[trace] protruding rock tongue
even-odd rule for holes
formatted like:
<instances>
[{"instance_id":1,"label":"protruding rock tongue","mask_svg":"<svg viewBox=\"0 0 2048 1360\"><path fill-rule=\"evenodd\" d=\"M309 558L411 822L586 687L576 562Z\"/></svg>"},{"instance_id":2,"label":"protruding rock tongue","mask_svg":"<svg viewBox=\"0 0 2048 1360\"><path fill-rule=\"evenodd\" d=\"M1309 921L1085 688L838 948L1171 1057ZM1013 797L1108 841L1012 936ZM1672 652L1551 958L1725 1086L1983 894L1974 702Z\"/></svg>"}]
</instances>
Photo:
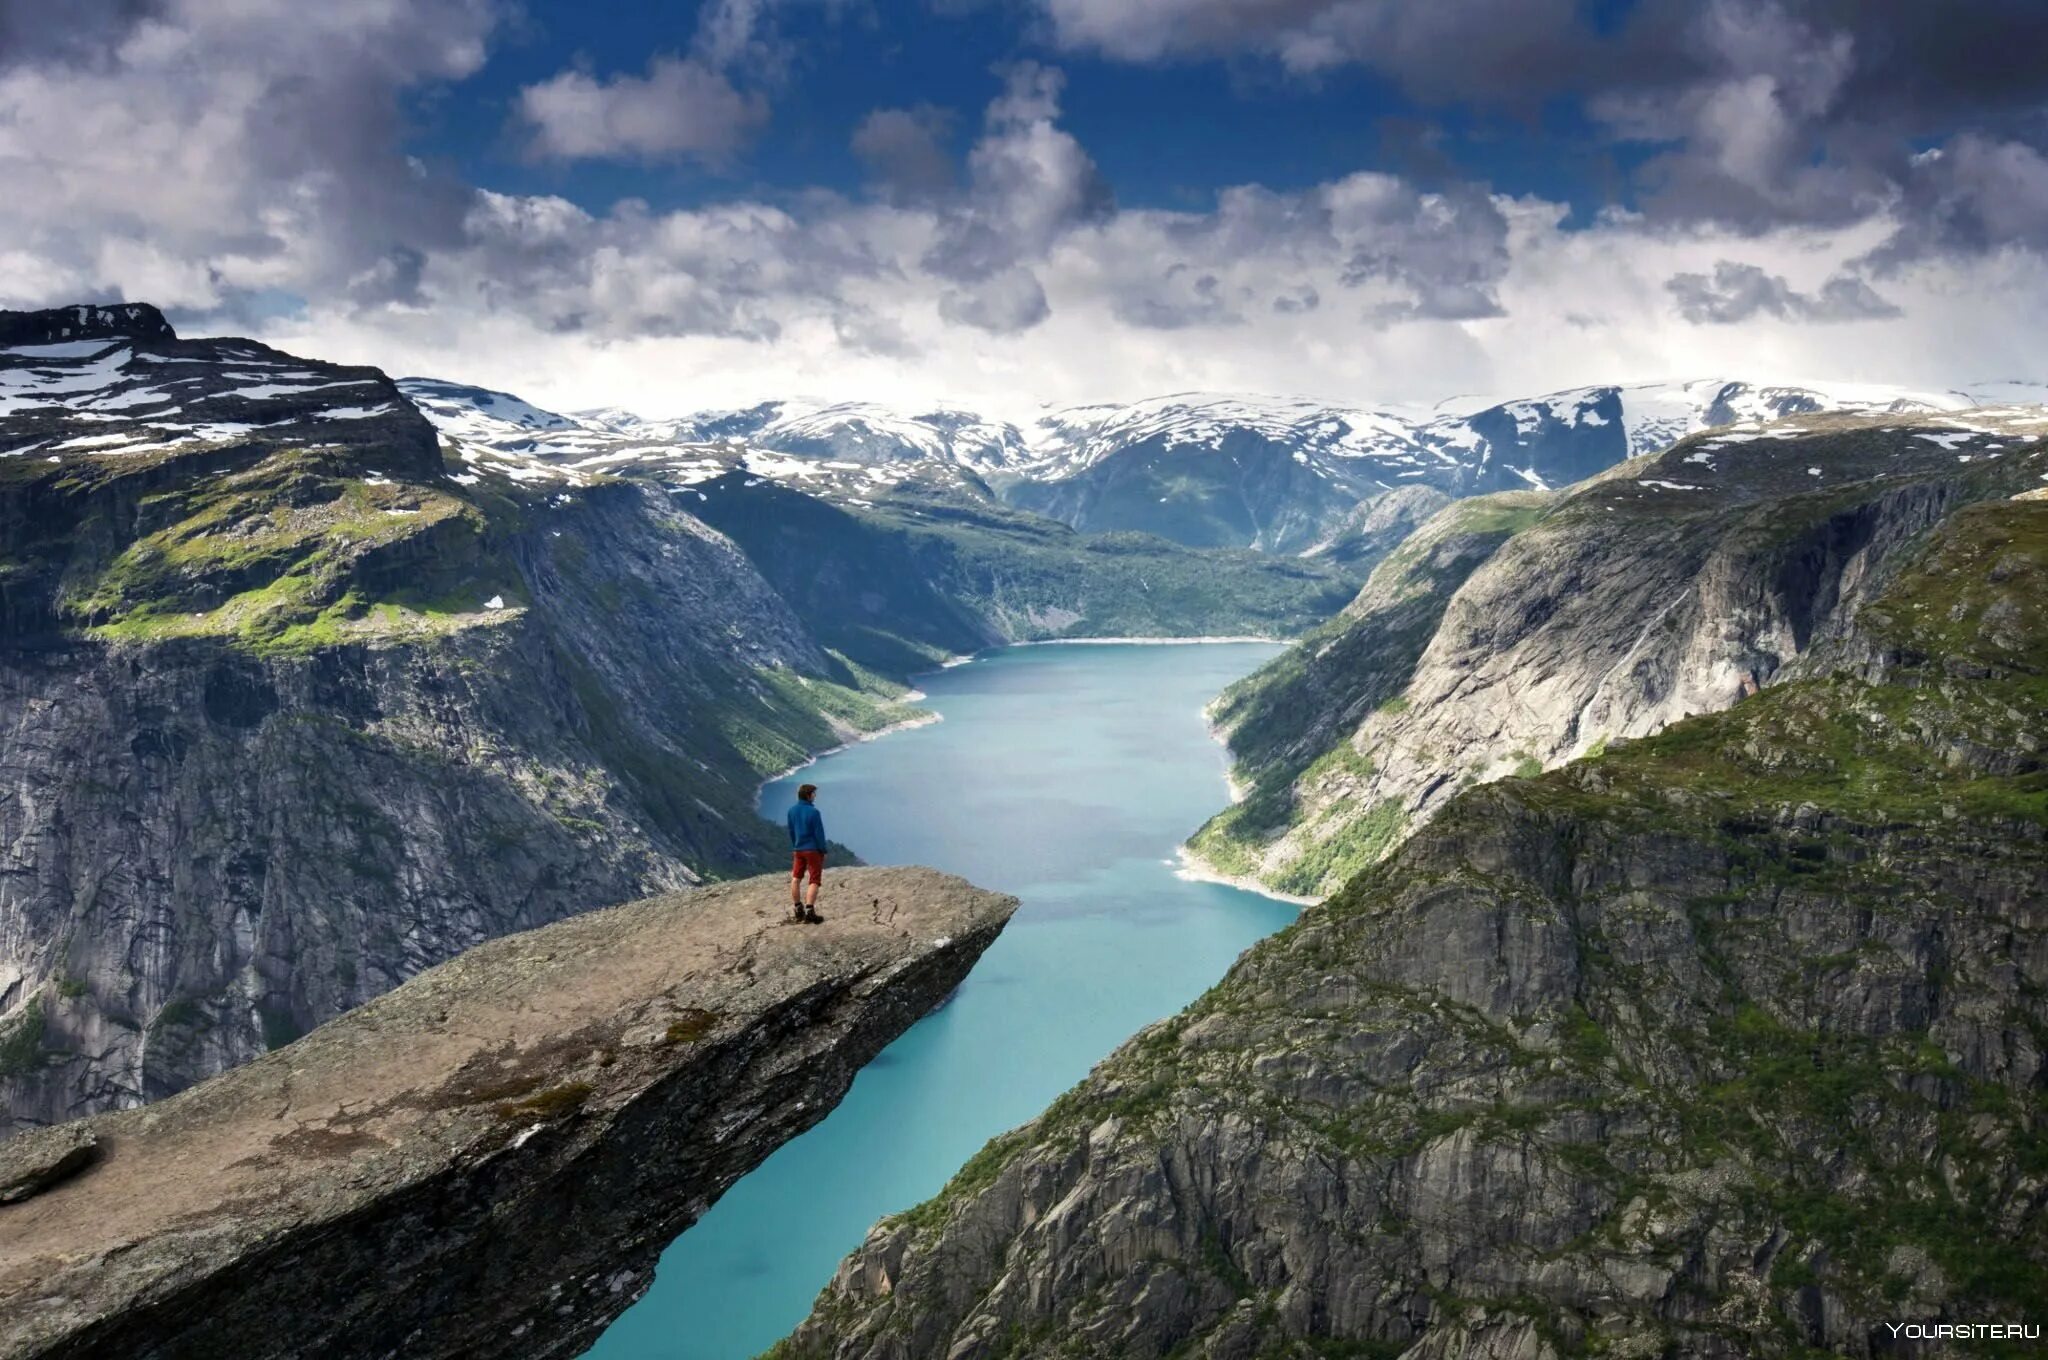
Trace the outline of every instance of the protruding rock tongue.
<instances>
[{"instance_id":1,"label":"protruding rock tongue","mask_svg":"<svg viewBox=\"0 0 2048 1360\"><path fill-rule=\"evenodd\" d=\"M155 306L144 303L124 303L105 305L82 304L37 311L0 311L0 346L43 344L69 340L112 339L175 340L175 331Z\"/></svg>"}]
</instances>

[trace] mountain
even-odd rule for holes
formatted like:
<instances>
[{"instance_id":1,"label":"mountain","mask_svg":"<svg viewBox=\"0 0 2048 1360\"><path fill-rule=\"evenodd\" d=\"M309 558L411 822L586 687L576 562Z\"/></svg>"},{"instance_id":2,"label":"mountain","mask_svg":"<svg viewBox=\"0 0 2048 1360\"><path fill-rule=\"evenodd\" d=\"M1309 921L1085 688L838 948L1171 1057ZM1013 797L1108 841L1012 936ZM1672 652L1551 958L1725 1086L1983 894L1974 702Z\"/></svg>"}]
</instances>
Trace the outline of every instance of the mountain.
<instances>
[{"instance_id":1,"label":"mountain","mask_svg":"<svg viewBox=\"0 0 2048 1360\"><path fill-rule=\"evenodd\" d=\"M1024 427L953 409L910 414L873 403L775 402L675 419L648 419L616 408L567 416L538 411L514 396L413 378L400 386L463 445L515 461L533 454L568 472L662 466L669 480L735 470L845 500L865 500L907 483L1005 502L1091 532L1144 532L1187 545L1321 556L1325 564L1366 571L1399 536L1352 529L1391 496L1387 524L1413 523L1413 498L1561 487L1699 432L1827 411L1867 414L1950 411L2013 398L2025 384L1990 384L1983 393L1929 392L1866 385L1774 386L1724 380L1594 387L1496 403L1449 403L1454 409L1346 407L1297 399L1194 394L1048 411Z\"/></svg>"},{"instance_id":2,"label":"mountain","mask_svg":"<svg viewBox=\"0 0 2048 1360\"><path fill-rule=\"evenodd\" d=\"M1277 553L1313 552L1340 536L1353 509L1405 488L1427 488L1455 497L1513 489L1547 489L1576 482L1630 458L1652 453L1693 432L1819 411L1872 413L1955 409L1974 404L1964 395L1842 385L1814 388L1711 380L1685 383L1585 388L1458 413L1329 407L1310 402L1191 394L1120 407L1082 408L1043 416L1029 437L1036 459L1026 479L1005 486L1008 499L1087 530L1140 530L1203 546L1246 546Z\"/></svg>"},{"instance_id":3,"label":"mountain","mask_svg":"<svg viewBox=\"0 0 2048 1360\"><path fill-rule=\"evenodd\" d=\"M1926 527L1964 502L2015 493L2047 466L2037 448L2048 421L2043 407L2007 407L1950 415L1814 416L1693 435L1653 457L1634 459L1566 492L1487 496L1451 504L1383 562L1344 614L1220 698L1212 715L1228 737L1247 798L1212 821L1190 844L1215 866L1300 894L1329 893L1472 783L1549 767L1617 741L1646 735L1688 715L1725 708L1843 629Z\"/></svg>"},{"instance_id":4,"label":"mountain","mask_svg":"<svg viewBox=\"0 0 2048 1360\"><path fill-rule=\"evenodd\" d=\"M510 394L426 378L407 378L398 385L453 443L464 462L491 464L519 480L561 480L575 485L600 474L646 477L674 486L692 485L730 473L792 485L807 493L860 504L905 484L992 498L979 472L985 442L969 417L910 420L861 403L819 408L772 402L745 412L718 413L681 420L650 420L615 408L566 416L542 410Z\"/></svg>"},{"instance_id":5,"label":"mountain","mask_svg":"<svg viewBox=\"0 0 2048 1360\"><path fill-rule=\"evenodd\" d=\"M766 450L808 459L873 464L928 462L950 463L983 474L1014 468L1029 460L1020 434L1015 426L959 410L937 409L911 414L870 402L771 401L740 411L712 412L672 421L650 421L616 410L586 413L586 417L629 433L659 433L677 441L737 441Z\"/></svg>"},{"instance_id":6,"label":"mountain","mask_svg":"<svg viewBox=\"0 0 2048 1360\"><path fill-rule=\"evenodd\" d=\"M1439 525L1419 548L1464 582L1444 614L1475 642L1490 622L1509 646L1569 608L1552 660L1573 667L1579 651L1630 678L1602 721L1678 686L1703 685L1716 708L1545 773L1464 787L1390 854L1243 959L1194 1007L1139 1034L1033 1122L994 1140L931 1202L880 1223L846 1261L775 1360L1097 1355L1552 1360L1565 1356L1782 1357L1921 1353L1897 1329L2023 1319L2048 1293L2048 1129L2041 1098L2048 1057L2048 786L2038 719L2048 708L2048 457L2038 441L1991 453L1967 432L1837 418L1759 462L1757 444L1681 445L1665 466L1611 477L1556 503L1506 502L1481 521ZM1575 607L1568 544L1675 540L1699 583L1667 595L1662 576ZM1481 674L1464 682L1505 714L1553 681L1525 648L1516 692ZM1479 614L1517 558L1528 572L1521 614ZM1637 636L1688 664L1660 681L1629 652ZM1776 664L1745 698L1727 660ZM1756 645L1752 619L1798 650L1772 659ZM1666 648L1665 617L1700 650ZM1734 636L1699 626L1711 606ZM1465 762L1445 744L1451 783Z\"/></svg>"},{"instance_id":7,"label":"mountain","mask_svg":"<svg viewBox=\"0 0 2048 1360\"><path fill-rule=\"evenodd\" d=\"M891 426L870 407L799 408L783 403L688 422L647 421L616 411L564 418L509 395L424 379L404 379L398 385L438 427L456 457L473 468L493 467L522 482L578 485L600 476L664 486L680 507L735 540L820 639L864 665L898 676L949 655L1014 640L1075 636L1249 634L1292 635L1330 615L1350 592L1352 563L1339 558L1297 563L1249 552L1200 553L1150 534L1082 534L1058 521L1004 505L977 469L997 466L972 454L979 427L965 417L945 436L937 414Z\"/></svg>"},{"instance_id":8,"label":"mountain","mask_svg":"<svg viewBox=\"0 0 2048 1360\"><path fill-rule=\"evenodd\" d=\"M304 359L243 339L180 340L153 308L135 305L0 315L0 713L0 1012L0 1133L157 1099L260 1055L483 940L649 893L767 868L779 842L754 807L760 781L854 735L921 715L899 703L910 674L959 651L1098 628L1130 633L1295 632L1328 616L1352 590L1316 566L1084 535L1001 506L947 476L795 491L756 468L792 459L739 446L657 444L496 394Z\"/></svg>"},{"instance_id":9,"label":"mountain","mask_svg":"<svg viewBox=\"0 0 2048 1360\"><path fill-rule=\"evenodd\" d=\"M482 939L618 900L765 865L775 842L751 806L758 780L859 729L899 719L894 686L828 655L732 544L646 486L613 482L572 491L444 467L435 430L381 373L304 361L243 340L175 340L152 309L59 340L57 322L0 352L0 578L0 708L21 718L0 732L0 846L10 883L0 902L0 1102L15 1122L38 1123L162 1096L270 1048Z\"/></svg>"}]
</instances>

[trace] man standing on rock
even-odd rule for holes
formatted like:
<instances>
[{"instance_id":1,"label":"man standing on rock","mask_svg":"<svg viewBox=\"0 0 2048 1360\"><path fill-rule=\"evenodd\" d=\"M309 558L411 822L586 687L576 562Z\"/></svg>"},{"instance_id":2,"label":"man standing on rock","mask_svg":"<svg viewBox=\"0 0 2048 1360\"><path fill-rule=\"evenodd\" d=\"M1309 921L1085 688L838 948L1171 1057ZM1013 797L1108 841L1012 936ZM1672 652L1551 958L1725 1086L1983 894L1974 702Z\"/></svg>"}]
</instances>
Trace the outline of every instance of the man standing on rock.
<instances>
[{"instance_id":1,"label":"man standing on rock","mask_svg":"<svg viewBox=\"0 0 2048 1360\"><path fill-rule=\"evenodd\" d=\"M816 903L820 891L827 841L822 817L814 803L817 785L806 783L797 790L797 800L789 809L786 817L793 854L791 887L793 919L800 922L820 923L822 919L816 912ZM808 875L808 895L802 890Z\"/></svg>"}]
</instances>

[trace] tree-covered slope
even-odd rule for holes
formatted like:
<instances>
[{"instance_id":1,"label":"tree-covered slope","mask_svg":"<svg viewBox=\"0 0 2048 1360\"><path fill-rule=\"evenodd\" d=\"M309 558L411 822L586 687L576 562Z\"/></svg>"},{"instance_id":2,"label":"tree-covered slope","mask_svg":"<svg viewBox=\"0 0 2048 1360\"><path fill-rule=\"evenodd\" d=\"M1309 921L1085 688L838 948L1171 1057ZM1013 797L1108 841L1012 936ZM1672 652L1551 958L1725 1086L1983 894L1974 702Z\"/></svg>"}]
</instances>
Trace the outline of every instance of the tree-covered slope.
<instances>
[{"instance_id":1,"label":"tree-covered slope","mask_svg":"<svg viewBox=\"0 0 2048 1360\"><path fill-rule=\"evenodd\" d=\"M730 476L686 490L678 500L739 545L821 639L869 665L899 674L937 657L1006 642L1094 636L1292 636L1330 616L1355 588L1352 579L1321 565L1239 550L1198 551L1146 534L1081 534L1054 521L964 496L897 493L860 505L836 504L762 480Z\"/></svg>"},{"instance_id":2,"label":"tree-covered slope","mask_svg":"<svg viewBox=\"0 0 2048 1360\"><path fill-rule=\"evenodd\" d=\"M878 1225L778 1357L1386 1357L1539 1360L1577 1354L1694 1357L1895 1354L1888 1324L2025 1322L2048 1294L2048 762L2039 723L2048 700L2048 501L2036 496L1962 506L1917 542L1851 626L1807 652L1759 694L1551 772L1465 790L1398 850L1248 956L1199 1003L1136 1037L1036 1122L991 1142L933 1202Z\"/></svg>"}]
</instances>

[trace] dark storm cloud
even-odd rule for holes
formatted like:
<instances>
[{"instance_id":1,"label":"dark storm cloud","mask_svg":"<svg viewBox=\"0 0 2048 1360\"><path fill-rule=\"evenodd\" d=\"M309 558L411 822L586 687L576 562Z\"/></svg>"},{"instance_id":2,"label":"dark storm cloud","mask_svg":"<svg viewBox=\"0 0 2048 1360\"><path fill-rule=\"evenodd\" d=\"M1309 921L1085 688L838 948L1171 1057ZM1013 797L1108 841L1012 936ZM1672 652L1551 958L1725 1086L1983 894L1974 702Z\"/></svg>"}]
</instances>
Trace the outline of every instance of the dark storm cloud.
<instances>
[{"instance_id":1,"label":"dark storm cloud","mask_svg":"<svg viewBox=\"0 0 2048 1360\"><path fill-rule=\"evenodd\" d=\"M1925 130L1960 124L1981 128L2018 118L2039 134L2041 104L2048 99L2048 7L2031 0L1805 0L1785 7L1820 33L1848 33L1857 56L1840 103L1846 116L1857 122Z\"/></svg>"},{"instance_id":2,"label":"dark storm cloud","mask_svg":"<svg viewBox=\"0 0 2048 1360\"><path fill-rule=\"evenodd\" d=\"M2015 245L2048 254L2048 159L2035 145L1964 134L1941 148L1914 157L1904 178L1898 232L1872 255L1870 263L1882 273L1929 256L1982 254Z\"/></svg>"},{"instance_id":3,"label":"dark storm cloud","mask_svg":"<svg viewBox=\"0 0 2048 1360\"><path fill-rule=\"evenodd\" d=\"M1577 94L1589 97L1618 90L1670 88L1723 73L1725 50L1699 41L1704 25L1726 24L1762 35L1806 30L1823 42L1839 34L1852 42L1858 61L1844 91L1843 109L1860 122L1976 123L1993 114L2037 111L2048 90L2048 6L2027 0L1646 0L1608 31L1596 30L1574 0L1443 0L1421 5L1397 0L1087 0L1037 0L1062 44L1127 61L1149 62L1254 52L1302 73L1350 64L1374 68L1426 102L1497 104L1536 95ZM1775 54L1755 48L1741 57L1769 61Z\"/></svg>"},{"instance_id":4,"label":"dark storm cloud","mask_svg":"<svg viewBox=\"0 0 2048 1360\"><path fill-rule=\"evenodd\" d=\"M1576 25L1574 0L1432 0L1428 5L1391 0L1162 0L1140 5L1124 0L1039 0L1060 43L1126 61L1159 61L1250 51L1274 58L1291 72L1307 75L1349 64L1369 65L1418 96L1431 100L1514 99L1555 88L1586 60L1586 45Z\"/></svg>"},{"instance_id":5,"label":"dark storm cloud","mask_svg":"<svg viewBox=\"0 0 2048 1360\"><path fill-rule=\"evenodd\" d=\"M1881 297L1862 279L1846 275L1831 278L1813 295L1796 291L1783 276L1769 273L1756 265L1718 261L1712 274L1684 273L1667 280L1666 287L1676 300L1679 312L1687 320L1697 324L1734 324L1765 315L1785 320L1826 322L1889 318L1899 315L1899 309Z\"/></svg>"},{"instance_id":6,"label":"dark storm cloud","mask_svg":"<svg viewBox=\"0 0 2048 1360\"><path fill-rule=\"evenodd\" d=\"M2048 7L1983 0L1945 4L1722 1L1702 7L1666 1L1642 10L1623 35L1622 77L1591 94L1587 105L1617 137L1663 146L1642 170L1643 207L1660 219L1714 222L1753 232L1785 224L1838 225L1895 209L1901 232L1885 253L1896 262L1936 247L1926 216L1930 199L1966 216L1979 215L1968 176L1945 178L1920 157L1922 147L1958 138L2022 148L2037 144L2048 128L2040 110L2048 97ZM1992 211L1980 216L2016 230L2009 235L1953 235L1946 248L1980 250L2034 242L2028 224Z\"/></svg>"}]
</instances>

